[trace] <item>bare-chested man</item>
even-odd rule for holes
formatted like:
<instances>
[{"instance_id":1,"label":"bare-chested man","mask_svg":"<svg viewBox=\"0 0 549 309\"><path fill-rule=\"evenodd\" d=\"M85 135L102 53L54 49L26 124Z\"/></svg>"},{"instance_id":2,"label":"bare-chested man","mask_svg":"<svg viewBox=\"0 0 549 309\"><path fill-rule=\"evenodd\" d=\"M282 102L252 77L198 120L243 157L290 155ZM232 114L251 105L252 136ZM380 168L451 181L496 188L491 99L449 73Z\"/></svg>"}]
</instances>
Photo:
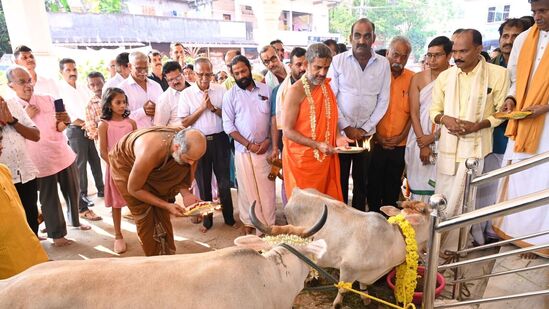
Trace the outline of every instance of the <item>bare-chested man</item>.
<instances>
[{"instance_id":1,"label":"bare-chested man","mask_svg":"<svg viewBox=\"0 0 549 309\"><path fill-rule=\"evenodd\" d=\"M407 169L407 175L408 185L411 190L411 200L417 200L428 201L429 197L434 193L435 167L433 158L432 146L435 140L435 132L432 124L429 118L429 110L432 100L432 91L434 83L438 75L449 67L449 61L451 57L452 43L448 37L440 36L432 40L428 46L428 51L425 57L425 61L430 68L414 75L411 81L409 92L410 112L413 130L410 130L405 151L405 158Z\"/></svg>"},{"instance_id":2,"label":"bare-chested man","mask_svg":"<svg viewBox=\"0 0 549 309\"><path fill-rule=\"evenodd\" d=\"M161 127L154 127L135 131L125 136L113 149L109 155L112 177L117 187L127 203L136 223L138 236L140 240L144 251L147 256L169 254L175 254L175 246L172 226L170 220L170 214L179 217L184 216L186 208L175 203L175 197L178 193L182 193L184 205L188 206L200 200L189 191L196 167L195 162L202 157L206 149L206 138L200 131L193 129L184 129Z\"/></svg>"}]
</instances>

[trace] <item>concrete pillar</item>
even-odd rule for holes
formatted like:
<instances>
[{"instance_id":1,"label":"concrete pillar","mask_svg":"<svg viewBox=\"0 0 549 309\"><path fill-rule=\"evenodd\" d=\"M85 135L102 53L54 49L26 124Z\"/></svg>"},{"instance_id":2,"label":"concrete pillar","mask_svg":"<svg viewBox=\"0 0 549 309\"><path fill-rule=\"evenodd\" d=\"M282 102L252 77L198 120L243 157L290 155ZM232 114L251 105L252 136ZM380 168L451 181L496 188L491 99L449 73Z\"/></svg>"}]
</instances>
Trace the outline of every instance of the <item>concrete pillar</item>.
<instances>
[{"instance_id":1,"label":"concrete pillar","mask_svg":"<svg viewBox=\"0 0 549 309\"><path fill-rule=\"evenodd\" d=\"M45 8L45 4L43 0L1 0L3 7L8 31L13 50L17 45L26 45L32 49L34 54L37 59L37 71L44 75L52 77L57 77L58 68L57 63L57 59L53 54L53 48L47 13Z\"/></svg>"}]
</instances>

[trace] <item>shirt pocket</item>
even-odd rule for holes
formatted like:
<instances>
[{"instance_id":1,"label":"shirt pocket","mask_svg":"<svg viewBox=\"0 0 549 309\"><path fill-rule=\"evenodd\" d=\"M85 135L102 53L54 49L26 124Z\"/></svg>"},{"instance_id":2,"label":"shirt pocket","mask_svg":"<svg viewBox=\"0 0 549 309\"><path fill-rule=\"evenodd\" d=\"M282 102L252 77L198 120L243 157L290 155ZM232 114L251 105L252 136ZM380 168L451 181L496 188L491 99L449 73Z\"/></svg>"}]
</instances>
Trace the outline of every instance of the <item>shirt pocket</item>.
<instances>
[{"instance_id":1,"label":"shirt pocket","mask_svg":"<svg viewBox=\"0 0 549 309\"><path fill-rule=\"evenodd\" d=\"M270 114L271 112L271 107L270 102L267 98L267 100L258 99L258 110L262 113L266 114Z\"/></svg>"}]
</instances>

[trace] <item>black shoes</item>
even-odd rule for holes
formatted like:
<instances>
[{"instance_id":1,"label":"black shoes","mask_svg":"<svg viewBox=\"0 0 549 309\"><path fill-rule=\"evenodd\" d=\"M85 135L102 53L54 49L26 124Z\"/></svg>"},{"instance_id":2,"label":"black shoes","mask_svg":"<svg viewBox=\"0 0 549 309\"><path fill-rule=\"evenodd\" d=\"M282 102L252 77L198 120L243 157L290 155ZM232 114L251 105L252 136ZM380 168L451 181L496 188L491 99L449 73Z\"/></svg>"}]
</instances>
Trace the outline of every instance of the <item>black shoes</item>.
<instances>
[{"instance_id":1,"label":"black shoes","mask_svg":"<svg viewBox=\"0 0 549 309\"><path fill-rule=\"evenodd\" d=\"M104 198L104 191L103 190L99 190L97 194L97 197L102 198Z\"/></svg>"},{"instance_id":2,"label":"black shoes","mask_svg":"<svg viewBox=\"0 0 549 309\"><path fill-rule=\"evenodd\" d=\"M82 194L80 198L80 199L82 203L88 205L86 206L90 207L94 206L94 202L89 199L86 195Z\"/></svg>"}]
</instances>

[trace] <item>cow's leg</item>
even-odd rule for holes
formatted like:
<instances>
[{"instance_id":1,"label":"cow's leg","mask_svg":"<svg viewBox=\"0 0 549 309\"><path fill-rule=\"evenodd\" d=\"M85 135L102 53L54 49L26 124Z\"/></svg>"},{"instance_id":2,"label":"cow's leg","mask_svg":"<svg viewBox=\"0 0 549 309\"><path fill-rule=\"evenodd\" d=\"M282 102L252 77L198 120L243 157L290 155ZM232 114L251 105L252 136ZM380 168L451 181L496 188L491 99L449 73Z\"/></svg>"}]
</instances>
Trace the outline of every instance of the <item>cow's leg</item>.
<instances>
[{"instance_id":1,"label":"cow's leg","mask_svg":"<svg viewBox=\"0 0 549 309\"><path fill-rule=\"evenodd\" d=\"M345 282L354 282L355 278L353 275L353 271L349 269L342 265L340 269L340 279L338 280ZM349 291L343 289L339 289L336 297L333 303L333 308L338 309L342 308L342 303L344 295L343 294Z\"/></svg>"},{"instance_id":2,"label":"cow's leg","mask_svg":"<svg viewBox=\"0 0 549 309\"><path fill-rule=\"evenodd\" d=\"M360 289L362 293L368 294L367 287L367 285L362 283L360 283ZM371 299L363 296L361 294L361 297L363 301L364 305L369 305L371 301Z\"/></svg>"}]
</instances>

